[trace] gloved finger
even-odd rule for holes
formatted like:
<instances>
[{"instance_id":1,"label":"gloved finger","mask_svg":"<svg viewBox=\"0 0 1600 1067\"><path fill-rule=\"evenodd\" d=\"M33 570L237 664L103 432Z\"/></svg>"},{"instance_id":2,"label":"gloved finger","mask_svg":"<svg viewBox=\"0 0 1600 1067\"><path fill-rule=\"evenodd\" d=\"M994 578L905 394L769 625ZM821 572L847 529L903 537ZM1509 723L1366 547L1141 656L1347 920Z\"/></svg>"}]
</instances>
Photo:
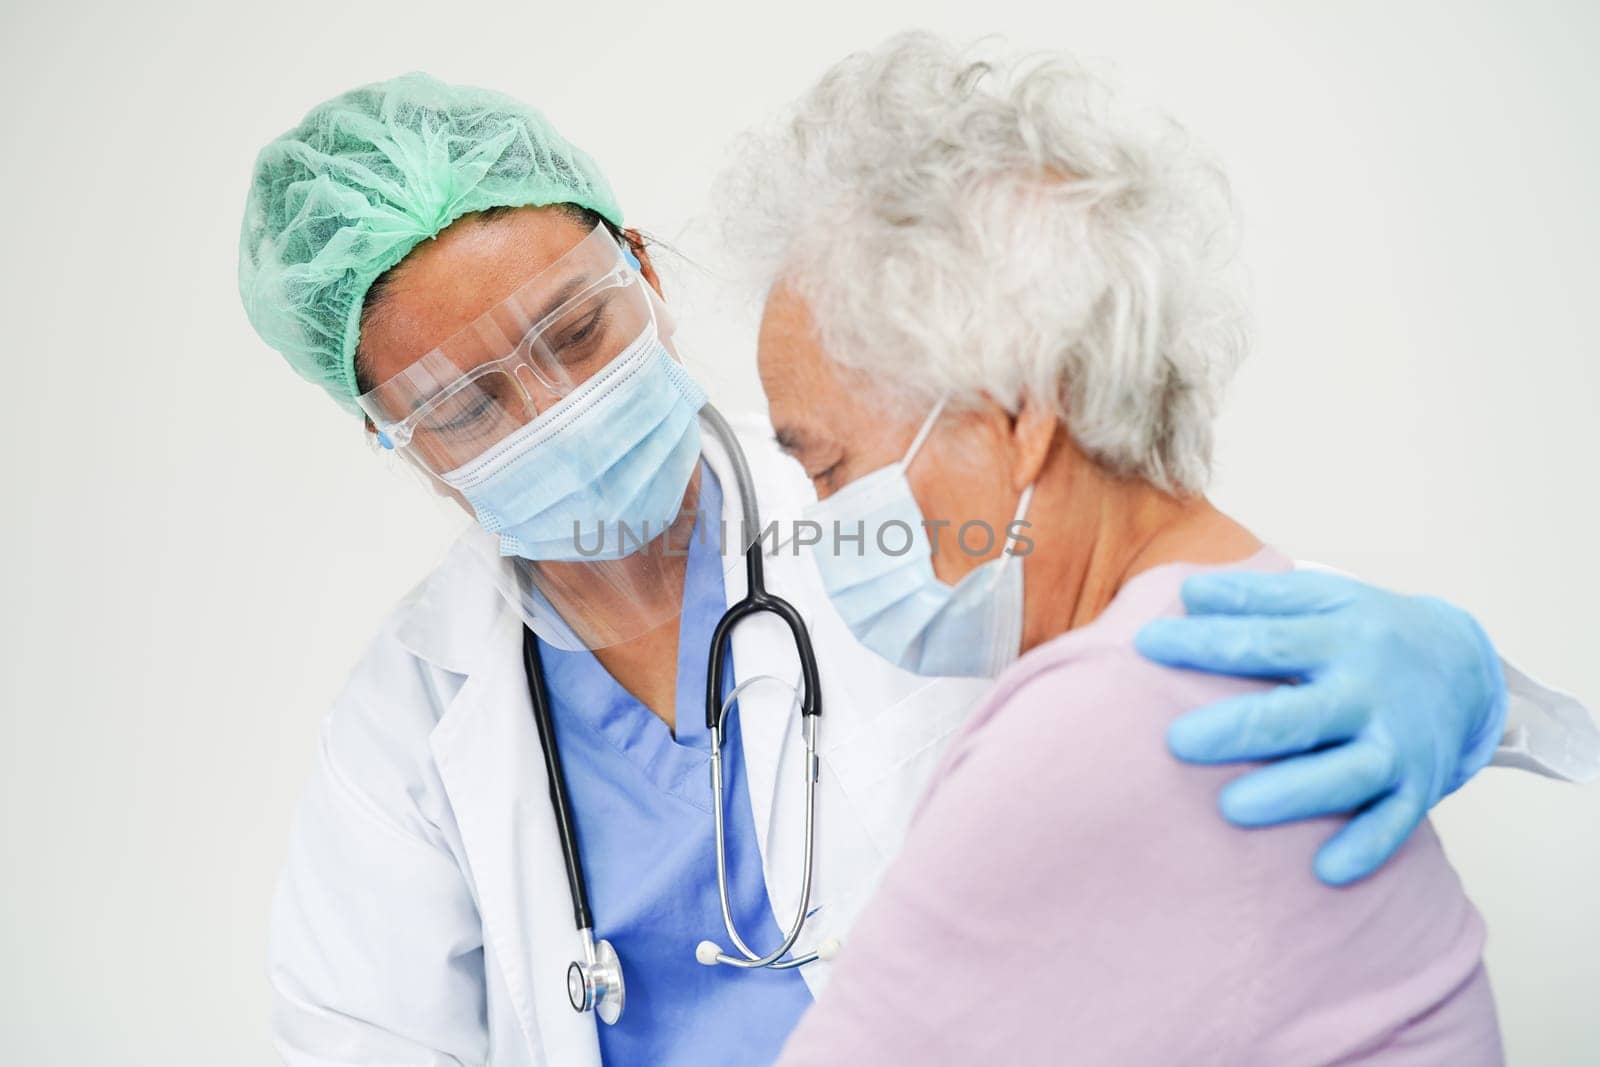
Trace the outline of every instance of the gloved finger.
<instances>
[{"instance_id":1,"label":"gloved finger","mask_svg":"<svg viewBox=\"0 0 1600 1067\"><path fill-rule=\"evenodd\" d=\"M1358 815L1319 850L1314 862L1315 873L1325 883L1332 886L1342 886L1367 876L1377 870L1402 846L1426 815L1426 805L1409 790L1402 789L1391 793Z\"/></svg>"},{"instance_id":2,"label":"gloved finger","mask_svg":"<svg viewBox=\"0 0 1600 1067\"><path fill-rule=\"evenodd\" d=\"M1148 658L1170 666L1224 674L1273 678L1310 675L1327 663L1335 646L1335 621L1325 616L1278 617L1260 616L1243 617L1205 616L1186 618L1160 618L1145 625L1135 637L1136 648Z\"/></svg>"},{"instance_id":3,"label":"gloved finger","mask_svg":"<svg viewBox=\"0 0 1600 1067\"><path fill-rule=\"evenodd\" d=\"M1285 573L1270 573L1238 571L1200 574L1187 579L1182 586L1182 598L1186 609L1191 615L1212 614L1239 615L1294 615L1334 610L1351 602L1364 587L1353 579L1315 571L1293 571Z\"/></svg>"},{"instance_id":4,"label":"gloved finger","mask_svg":"<svg viewBox=\"0 0 1600 1067\"><path fill-rule=\"evenodd\" d=\"M1339 699L1333 679L1328 678L1301 685L1288 685L1218 701L1189 712L1172 722L1167 732L1168 747L1179 759L1199 763L1220 763L1271 759L1296 754L1356 736L1366 723L1367 710L1357 702Z\"/></svg>"},{"instance_id":5,"label":"gloved finger","mask_svg":"<svg viewBox=\"0 0 1600 1067\"><path fill-rule=\"evenodd\" d=\"M1352 811L1393 790L1399 780L1399 767L1390 748L1372 739L1361 739L1329 749L1283 760L1238 778L1223 789L1218 802L1224 817L1239 827L1261 827Z\"/></svg>"}]
</instances>

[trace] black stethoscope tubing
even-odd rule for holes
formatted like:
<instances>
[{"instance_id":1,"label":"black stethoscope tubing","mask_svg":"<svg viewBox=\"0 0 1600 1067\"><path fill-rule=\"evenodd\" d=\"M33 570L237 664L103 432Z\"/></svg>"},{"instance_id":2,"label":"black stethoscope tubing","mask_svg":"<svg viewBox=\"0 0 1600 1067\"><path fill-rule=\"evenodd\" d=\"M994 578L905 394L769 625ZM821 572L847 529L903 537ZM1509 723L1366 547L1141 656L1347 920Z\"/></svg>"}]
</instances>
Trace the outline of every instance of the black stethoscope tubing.
<instances>
[{"instance_id":1,"label":"black stethoscope tubing","mask_svg":"<svg viewBox=\"0 0 1600 1067\"><path fill-rule=\"evenodd\" d=\"M706 706L707 730L717 737L730 702L723 697L722 677L733 630L741 621L759 614L773 614L786 624L794 640L800 664L803 689L800 704L803 722L822 713L818 667L805 622L791 603L765 588L759 519L752 476L733 431L721 414L708 403L699 412L727 451L740 494L746 537L752 538L745 551L746 594L724 612L713 631L708 667ZM612 948L603 940L598 985L593 977L597 960L592 934L593 924L578 838L554 726L549 695L536 634L525 624L523 628L523 658L533 715L545 766L550 800L560 842L576 928L583 935L587 961L572 964L579 978L569 977L569 992L576 1010L585 1011L612 996L610 1023L620 1014L621 974ZM810 845L808 840L806 885L809 892ZM799 923L785 944L792 944ZM572 984L588 985L587 993ZM726 884L718 886L725 896ZM814 722L809 735L814 740Z\"/></svg>"},{"instance_id":2,"label":"black stethoscope tubing","mask_svg":"<svg viewBox=\"0 0 1600 1067\"><path fill-rule=\"evenodd\" d=\"M547 774L549 795L565 862L566 874L576 925L579 930L592 929L593 925L579 847L558 746L555 736L548 692L536 635L525 625L523 631L523 655L533 712Z\"/></svg>"}]
</instances>

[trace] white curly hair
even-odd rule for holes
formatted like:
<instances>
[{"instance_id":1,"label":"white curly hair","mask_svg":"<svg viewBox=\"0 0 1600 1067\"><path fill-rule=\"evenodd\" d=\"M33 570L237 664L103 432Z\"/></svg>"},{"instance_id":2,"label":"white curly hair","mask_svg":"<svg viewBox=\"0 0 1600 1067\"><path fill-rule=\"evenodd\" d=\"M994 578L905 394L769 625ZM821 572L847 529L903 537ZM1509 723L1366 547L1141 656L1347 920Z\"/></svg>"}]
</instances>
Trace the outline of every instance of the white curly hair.
<instances>
[{"instance_id":1,"label":"white curly hair","mask_svg":"<svg viewBox=\"0 0 1600 1067\"><path fill-rule=\"evenodd\" d=\"M1079 447L1105 469L1179 495L1202 492L1210 475L1214 419L1224 387L1249 344L1233 261L1235 228L1227 182L1219 169L1175 122L1131 111L1098 79L1061 54L982 59L985 44L962 50L928 34L911 32L841 60L804 94L780 125L747 135L718 189L726 234L745 269L765 288L781 281L806 301L828 356L882 384L888 402L925 407L944 395L957 407L988 397L1014 411L1026 395L1053 405Z\"/></svg>"}]
</instances>

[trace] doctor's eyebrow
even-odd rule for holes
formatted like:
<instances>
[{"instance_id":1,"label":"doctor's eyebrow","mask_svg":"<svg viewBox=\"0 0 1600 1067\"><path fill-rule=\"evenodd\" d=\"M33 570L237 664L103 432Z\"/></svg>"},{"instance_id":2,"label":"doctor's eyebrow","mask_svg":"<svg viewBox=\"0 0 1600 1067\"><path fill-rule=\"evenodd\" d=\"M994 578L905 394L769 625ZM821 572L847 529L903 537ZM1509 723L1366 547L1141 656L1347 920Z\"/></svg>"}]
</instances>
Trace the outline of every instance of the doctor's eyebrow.
<instances>
[{"instance_id":1,"label":"doctor's eyebrow","mask_svg":"<svg viewBox=\"0 0 1600 1067\"><path fill-rule=\"evenodd\" d=\"M546 325L546 320L588 285L592 280L589 274L581 273L569 279L558 289L543 301L541 309L533 319L532 326Z\"/></svg>"}]
</instances>

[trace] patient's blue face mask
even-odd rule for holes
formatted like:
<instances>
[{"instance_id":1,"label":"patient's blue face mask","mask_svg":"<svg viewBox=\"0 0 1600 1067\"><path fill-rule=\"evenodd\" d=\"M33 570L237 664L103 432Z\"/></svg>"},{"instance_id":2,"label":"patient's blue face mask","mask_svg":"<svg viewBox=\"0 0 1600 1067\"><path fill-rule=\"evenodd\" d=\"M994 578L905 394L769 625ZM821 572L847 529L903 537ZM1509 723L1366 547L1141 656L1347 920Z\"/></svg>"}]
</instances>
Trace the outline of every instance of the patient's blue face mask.
<instances>
[{"instance_id":1,"label":"patient's blue face mask","mask_svg":"<svg viewBox=\"0 0 1600 1067\"><path fill-rule=\"evenodd\" d=\"M943 401L926 418L903 459L864 476L808 508L806 517L822 525L823 536L814 553L828 595L852 632L864 645L900 667L921 675L994 677L1019 656L1023 616L1023 572L1012 534L1021 531L1033 487L1023 491L1001 555L978 566L953 586L940 580L933 569L931 541L906 474L945 406Z\"/></svg>"},{"instance_id":2,"label":"patient's blue face mask","mask_svg":"<svg viewBox=\"0 0 1600 1067\"><path fill-rule=\"evenodd\" d=\"M668 351L653 322L627 349L568 396L473 461L440 477L468 501L485 530L499 535L501 554L532 560L573 561L615 560L628 555L667 530L685 506L685 495L701 454L698 412L707 400L705 393Z\"/></svg>"}]
</instances>

